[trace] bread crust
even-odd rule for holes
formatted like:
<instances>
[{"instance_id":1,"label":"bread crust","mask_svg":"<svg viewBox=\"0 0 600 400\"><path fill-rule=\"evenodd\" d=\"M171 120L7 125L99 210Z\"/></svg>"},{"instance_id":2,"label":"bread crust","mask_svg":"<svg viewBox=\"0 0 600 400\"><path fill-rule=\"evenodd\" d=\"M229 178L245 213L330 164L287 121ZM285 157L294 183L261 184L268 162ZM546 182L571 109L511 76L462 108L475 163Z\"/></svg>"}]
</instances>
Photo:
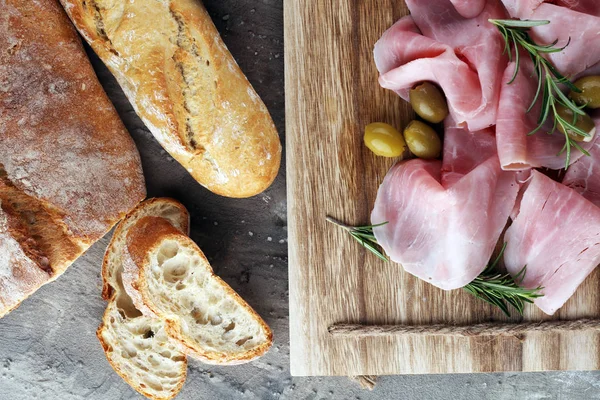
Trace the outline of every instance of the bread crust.
<instances>
[{"instance_id":1,"label":"bread crust","mask_svg":"<svg viewBox=\"0 0 600 400\"><path fill-rule=\"evenodd\" d=\"M57 0L24 1L6 0L0 3L0 221L0 318L43 285L55 279L92 244L100 238L146 195L140 159L136 147L97 79L77 34Z\"/></svg>"},{"instance_id":2,"label":"bread crust","mask_svg":"<svg viewBox=\"0 0 600 400\"><path fill-rule=\"evenodd\" d=\"M135 0L127 2L114 2L106 0L60 0L79 31L115 76L138 114L162 146L200 183L215 193L230 197L249 197L264 191L275 178L280 167L281 146L277 132L267 109L227 49L207 12L199 0L173 0L162 2Z\"/></svg>"},{"instance_id":3,"label":"bread crust","mask_svg":"<svg viewBox=\"0 0 600 400\"><path fill-rule=\"evenodd\" d=\"M192 240L175 229L169 224L159 218L151 217L143 217L130 230L127 236L127 247L135 268L125 272L124 277L125 288L137 291L144 306L150 309L152 313L166 320L168 334L176 339L186 347L191 355L206 363L218 365L236 365L251 361L265 354L272 345L273 338L272 331L256 311L249 306L231 287L213 272L208 261L201 250ZM162 314L148 294L148 288L145 276L148 272L146 267L149 263L149 254L159 246L161 242L168 239L181 242L191 247L206 263L210 270L210 274L225 290L230 298L247 311L259 324L266 334L267 340L262 344L240 355L233 355L220 352L207 351L191 343L182 332L179 321L171 319L169 315Z\"/></svg>"}]
</instances>

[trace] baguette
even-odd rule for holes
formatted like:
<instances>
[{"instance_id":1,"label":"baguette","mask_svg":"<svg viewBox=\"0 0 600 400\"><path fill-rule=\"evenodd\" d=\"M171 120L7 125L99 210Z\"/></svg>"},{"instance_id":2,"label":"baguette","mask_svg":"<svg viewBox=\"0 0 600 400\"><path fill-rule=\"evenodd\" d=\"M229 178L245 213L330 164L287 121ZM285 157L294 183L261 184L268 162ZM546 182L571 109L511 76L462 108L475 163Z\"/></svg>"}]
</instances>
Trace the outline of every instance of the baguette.
<instances>
[{"instance_id":1,"label":"baguette","mask_svg":"<svg viewBox=\"0 0 600 400\"><path fill-rule=\"evenodd\" d=\"M229 365L245 363L263 355L272 346L272 334L269 328L256 312L234 291L214 273L203 253L193 241L162 219L153 217L143 217L131 228L127 236L127 249L131 260L124 265L123 283L138 309L148 308L151 313L165 320L167 332L185 346L191 355L209 364Z\"/></svg>"},{"instance_id":2,"label":"baguette","mask_svg":"<svg viewBox=\"0 0 600 400\"><path fill-rule=\"evenodd\" d=\"M99 83L89 62L79 38L57 0L24 1L20 0L2 0L0 4L0 317L7 314L41 286L56 279L93 243L100 238L131 209L145 197L145 188L139 155L133 142Z\"/></svg>"},{"instance_id":3,"label":"baguette","mask_svg":"<svg viewBox=\"0 0 600 400\"><path fill-rule=\"evenodd\" d=\"M246 78L224 44L210 17L199 0L60 0L79 31L115 76L137 113L161 145L201 184L215 193L230 197L250 197L263 191L272 183L279 169L281 156L281 146L277 132L267 109Z\"/></svg>"},{"instance_id":4,"label":"baguette","mask_svg":"<svg viewBox=\"0 0 600 400\"><path fill-rule=\"evenodd\" d=\"M105 254L102 270L104 287L102 296L109 302L97 334L109 362L115 371L131 386L141 394L152 399L170 399L176 396L185 382L187 369L187 358L181 345L166 334L165 323L162 319L145 316L135 307L131 299L125 291L122 284L123 256L126 244L126 236L130 228L141 218L148 216L160 217L164 221L180 231L187 233L189 228L189 216L184 206L172 199L161 198L148 200L142 203L125 218L117 227Z\"/></svg>"}]
</instances>

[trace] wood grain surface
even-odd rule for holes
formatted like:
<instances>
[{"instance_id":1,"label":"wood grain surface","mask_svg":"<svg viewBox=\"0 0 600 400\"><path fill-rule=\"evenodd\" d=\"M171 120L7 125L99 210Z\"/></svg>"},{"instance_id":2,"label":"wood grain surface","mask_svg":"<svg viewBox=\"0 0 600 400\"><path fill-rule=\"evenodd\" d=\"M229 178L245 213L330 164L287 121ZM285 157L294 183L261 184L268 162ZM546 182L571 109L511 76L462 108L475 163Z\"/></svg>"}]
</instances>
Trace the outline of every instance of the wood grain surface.
<instances>
[{"instance_id":1,"label":"wood grain surface","mask_svg":"<svg viewBox=\"0 0 600 400\"><path fill-rule=\"evenodd\" d=\"M415 336L333 337L327 328L338 323L423 325L430 324L463 325L491 322L520 322L519 317L509 320L498 311L462 291L442 291L405 273L399 265L383 262L364 250L343 231L325 222L325 216L330 215L351 224L367 224L379 184L394 161L373 156L362 143L364 125L381 120L402 129L413 116L407 105L394 94L379 87L372 52L373 45L385 30L408 11L402 2L393 0L303 0L284 3L285 33L287 162L289 247L291 375L354 375L598 369L600 365L598 348L600 337L597 330L533 332L515 336L469 337L419 335ZM526 307L523 321L564 320L600 317L598 286L600 277L596 271L584 283L564 307L550 319L534 307Z\"/></svg>"}]
</instances>

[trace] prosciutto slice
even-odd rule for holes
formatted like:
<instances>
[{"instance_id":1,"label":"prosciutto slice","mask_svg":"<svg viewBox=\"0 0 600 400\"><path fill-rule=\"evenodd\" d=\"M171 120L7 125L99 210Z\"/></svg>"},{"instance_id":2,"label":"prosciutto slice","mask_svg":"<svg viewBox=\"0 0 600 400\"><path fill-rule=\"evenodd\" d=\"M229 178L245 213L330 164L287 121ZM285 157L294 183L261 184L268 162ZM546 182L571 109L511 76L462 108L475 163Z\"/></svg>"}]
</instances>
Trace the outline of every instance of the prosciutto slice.
<instances>
[{"instance_id":1,"label":"prosciutto slice","mask_svg":"<svg viewBox=\"0 0 600 400\"><path fill-rule=\"evenodd\" d=\"M512 17L523 19L544 20L550 20L550 24L533 28L530 35L536 42L545 44L554 42L557 38L559 47L569 44L563 51L547 55L551 62L564 74L568 76L575 75L600 62L600 0L562 0L553 5L539 0L502 0L507 9Z\"/></svg>"},{"instance_id":2,"label":"prosciutto slice","mask_svg":"<svg viewBox=\"0 0 600 400\"><path fill-rule=\"evenodd\" d=\"M398 163L388 173L379 189L371 219L373 224L390 222L373 230L377 239L392 260L402 265L406 271L442 289L449 290L463 287L480 274L488 262L515 202L518 189L514 173L502 171L495 153L493 136L490 130L473 135L461 128L448 126L445 135L444 162L436 161L412 160Z\"/></svg>"},{"instance_id":3,"label":"prosciutto slice","mask_svg":"<svg viewBox=\"0 0 600 400\"><path fill-rule=\"evenodd\" d=\"M535 300L535 304L547 314L553 314L570 298L581 283L600 262L600 209L572 189L554 181L537 171L532 171L532 176L523 194L518 214L504 236L507 243L504 259L507 270L513 275L518 274L527 265L526 273L521 285L530 288L542 286L544 296Z\"/></svg>"},{"instance_id":4,"label":"prosciutto slice","mask_svg":"<svg viewBox=\"0 0 600 400\"><path fill-rule=\"evenodd\" d=\"M410 89L416 84L423 81L435 82L442 88L448 101L451 116L459 125L468 127L471 131L483 129L495 124L502 74L508 60L503 53L504 43L497 29L488 22L488 18L506 18L506 12L499 1L486 1L484 10L475 18L467 19L460 15L449 0L416 1L410 0L407 3L413 15L401 19L387 31L377 43L374 52L376 65L381 75L379 80L382 87L393 90L406 100Z\"/></svg>"},{"instance_id":5,"label":"prosciutto slice","mask_svg":"<svg viewBox=\"0 0 600 400\"><path fill-rule=\"evenodd\" d=\"M530 58L522 54L519 71L515 80L509 84L514 72L515 64L510 62L504 73L497 118L496 135L499 159L503 169L508 170L520 170L537 167L544 167L552 169L560 169L565 167L566 151L560 154L565 142L564 135L556 130L553 134L548 134L552 129L551 118L545 126L533 135L528 135L536 127L541 105L540 100L528 114L527 110L534 98L537 87L537 80L534 76L533 64ZM576 149L571 149L571 164L582 157L583 153ZM582 148L589 149L592 143L581 143Z\"/></svg>"}]
</instances>

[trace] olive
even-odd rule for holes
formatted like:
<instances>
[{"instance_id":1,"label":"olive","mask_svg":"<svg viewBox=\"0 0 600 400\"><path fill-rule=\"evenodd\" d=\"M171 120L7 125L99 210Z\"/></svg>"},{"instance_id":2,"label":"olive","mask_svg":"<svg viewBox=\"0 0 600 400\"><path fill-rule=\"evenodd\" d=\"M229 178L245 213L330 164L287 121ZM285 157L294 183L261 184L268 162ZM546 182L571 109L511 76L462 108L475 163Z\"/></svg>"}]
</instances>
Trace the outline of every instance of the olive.
<instances>
[{"instance_id":1,"label":"olive","mask_svg":"<svg viewBox=\"0 0 600 400\"><path fill-rule=\"evenodd\" d=\"M589 108L594 108L592 109L600 108L600 76L588 76L577 80L574 84L582 92L578 93L573 91L570 92L570 96L578 105L585 105Z\"/></svg>"},{"instance_id":2,"label":"olive","mask_svg":"<svg viewBox=\"0 0 600 400\"><path fill-rule=\"evenodd\" d=\"M440 139L435 130L423 122L414 120L408 124L404 131L404 138L411 152L417 157L425 159L434 159L440 156L442 148L442 144Z\"/></svg>"},{"instance_id":3,"label":"olive","mask_svg":"<svg viewBox=\"0 0 600 400\"><path fill-rule=\"evenodd\" d=\"M439 123L445 119L449 112L446 100L443 94L439 88L430 82L424 82L410 90L409 97L412 107L418 116L431 123Z\"/></svg>"},{"instance_id":4,"label":"olive","mask_svg":"<svg viewBox=\"0 0 600 400\"><path fill-rule=\"evenodd\" d=\"M568 131L568 136L578 142L590 142L593 138L595 134L595 124L591 117L586 114L584 115L577 115L577 120L574 126L589 134L589 136L583 136L571 130ZM573 124L574 114L572 110L557 103L556 109L559 116L570 124ZM560 132L565 133L563 126L559 123L556 124Z\"/></svg>"},{"instance_id":5,"label":"olive","mask_svg":"<svg viewBox=\"0 0 600 400\"><path fill-rule=\"evenodd\" d=\"M365 129L364 140L366 146L375 154L379 156L390 157L400 157L406 150L406 143L401 133L392 126L388 124L379 122L367 125Z\"/></svg>"}]
</instances>

